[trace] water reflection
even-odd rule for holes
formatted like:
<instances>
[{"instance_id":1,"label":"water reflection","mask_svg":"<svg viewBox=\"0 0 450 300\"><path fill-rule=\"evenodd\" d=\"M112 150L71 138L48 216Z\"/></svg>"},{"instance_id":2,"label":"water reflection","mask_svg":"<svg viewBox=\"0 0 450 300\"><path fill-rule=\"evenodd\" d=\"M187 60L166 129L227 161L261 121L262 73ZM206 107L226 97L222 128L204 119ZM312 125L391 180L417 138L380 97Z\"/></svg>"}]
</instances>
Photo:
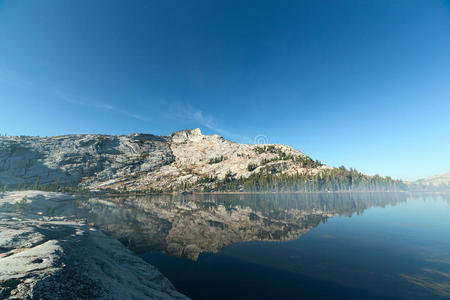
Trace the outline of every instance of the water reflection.
<instances>
[{"instance_id":1,"label":"water reflection","mask_svg":"<svg viewBox=\"0 0 450 300\"><path fill-rule=\"evenodd\" d=\"M370 207L376 206L383 207L406 201L407 196L402 193L331 193L329 194L239 194L163 195L147 197L130 196L126 197L92 198L78 200L78 215L85 217L106 233L118 239L136 252L143 252L152 250L160 251L172 256L197 260L200 253L207 252L215 253L230 245L241 242L258 240L265 241L283 241L296 239L333 216L359 214Z\"/></svg>"}]
</instances>

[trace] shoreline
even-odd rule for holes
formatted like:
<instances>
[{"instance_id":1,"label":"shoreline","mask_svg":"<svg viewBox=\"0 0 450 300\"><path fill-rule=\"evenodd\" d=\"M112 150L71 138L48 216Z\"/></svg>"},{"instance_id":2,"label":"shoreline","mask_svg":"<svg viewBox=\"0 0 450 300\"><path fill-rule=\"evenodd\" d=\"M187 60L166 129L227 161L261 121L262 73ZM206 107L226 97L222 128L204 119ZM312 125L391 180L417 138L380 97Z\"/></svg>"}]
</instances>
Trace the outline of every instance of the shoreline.
<instances>
[{"instance_id":1,"label":"shoreline","mask_svg":"<svg viewBox=\"0 0 450 300\"><path fill-rule=\"evenodd\" d=\"M297 195L320 194L348 194L389 193L418 194L416 193L425 194L449 194L450 191L414 190L382 191L360 190L348 190L326 191L283 191L279 192L269 191L262 191L258 192L250 191L212 191L208 192L192 191L160 192L151 192L129 191L115 191L113 192L109 190L81 190L83 191L71 190L51 191L43 189L12 189L1 192L0 193L23 192L29 192L38 191L44 193L56 193L70 195L87 196L91 195L96 196L100 195L109 196L155 196L162 195L166 196L175 195L253 195L273 195L277 194L290 195L288 194Z\"/></svg>"},{"instance_id":2,"label":"shoreline","mask_svg":"<svg viewBox=\"0 0 450 300\"><path fill-rule=\"evenodd\" d=\"M306 192L302 191L292 192L242 192L236 191L198 192L166 192L156 193L134 192L118 192L116 193L92 191L84 194L115 196L155 196L162 195L166 196L175 195L237 195L273 195L280 194L287 195L292 194L292 195L325 194L350 194L355 193L359 194L378 193L393 193L414 194L418 193L431 194L449 194L450 192L444 191L310 191Z\"/></svg>"},{"instance_id":3,"label":"shoreline","mask_svg":"<svg viewBox=\"0 0 450 300\"><path fill-rule=\"evenodd\" d=\"M34 298L41 299L63 299L76 297L78 299L127 299L131 298L136 299L190 299L177 291L167 278L154 267L129 250L117 240L107 236L101 231L92 227L83 220L68 216L72 210L71 204L78 196L52 192L32 191L18 191L0 193L0 299Z\"/></svg>"}]
</instances>

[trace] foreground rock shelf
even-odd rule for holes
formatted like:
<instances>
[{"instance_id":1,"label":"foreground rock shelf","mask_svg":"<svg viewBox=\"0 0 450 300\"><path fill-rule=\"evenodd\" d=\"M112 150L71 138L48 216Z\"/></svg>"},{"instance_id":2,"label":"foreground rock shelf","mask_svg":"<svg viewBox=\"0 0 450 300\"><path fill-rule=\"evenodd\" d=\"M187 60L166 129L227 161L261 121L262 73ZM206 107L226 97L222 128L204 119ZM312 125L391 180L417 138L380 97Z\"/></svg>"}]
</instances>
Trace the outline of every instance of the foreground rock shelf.
<instances>
[{"instance_id":1,"label":"foreground rock shelf","mask_svg":"<svg viewBox=\"0 0 450 300\"><path fill-rule=\"evenodd\" d=\"M70 196L54 193L27 191L0 194L0 298L13 299L94 299L188 299L183 295L178 293L171 283L155 268L136 256L119 242L105 235L82 221L69 216L70 211L67 211L68 217L52 217L46 216L48 212L53 212L61 208L70 210L70 206L63 203L74 199Z\"/></svg>"}]
</instances>

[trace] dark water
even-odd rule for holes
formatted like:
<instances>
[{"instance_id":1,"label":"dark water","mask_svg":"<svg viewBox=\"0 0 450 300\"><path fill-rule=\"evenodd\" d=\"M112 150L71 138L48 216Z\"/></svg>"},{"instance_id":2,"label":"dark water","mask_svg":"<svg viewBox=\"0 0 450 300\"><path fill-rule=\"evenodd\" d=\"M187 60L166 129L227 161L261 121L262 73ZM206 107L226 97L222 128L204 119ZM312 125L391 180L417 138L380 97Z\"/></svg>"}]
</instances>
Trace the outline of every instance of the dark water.
<instances>
[{"instance_id":1,"label":"dark water","mask_svg":"<svg viewBox=\"0 0 450 300\"><path fill-rule=\"evenodd\" d=\"M90 221L107 233L120 240L167 276L179 291L195 299L315 299L319 298L364 299L450 299L450 199L448 195L432 196L385 193L375 194L350 194L268 195L198 195L95 199L80 202L80 214L87 214Z\"/></svg>"}]
</instances>

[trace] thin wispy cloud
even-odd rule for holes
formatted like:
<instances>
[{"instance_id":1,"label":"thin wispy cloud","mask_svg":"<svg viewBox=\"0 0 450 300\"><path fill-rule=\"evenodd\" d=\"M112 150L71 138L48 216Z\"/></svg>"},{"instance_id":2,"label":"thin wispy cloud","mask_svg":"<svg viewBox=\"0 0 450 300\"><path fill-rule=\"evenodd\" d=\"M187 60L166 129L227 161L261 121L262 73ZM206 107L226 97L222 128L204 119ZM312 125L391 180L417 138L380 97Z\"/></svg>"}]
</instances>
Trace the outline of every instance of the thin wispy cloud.
<instances>
[{"instance_id":1,"label":"thin wispy cloud","mask_svg":"<svg viewBox=\"0 0 450 300\"><path fill-rule=\"evenodd\" d=\"M86 106L85 103L82 102L75 99L75 98L68 95L62 91L58 89L54 89L53 92L54 96L59 99L62 100L67 103L72 104Z\"/></svg>"},{"instance_id":2,"label":"thin wispy cloud","mask_svg":"<svg viewBox=\"0 0 450 300\"><path fill-rule=\"evenodd\" d=\"M66 93L59 89L53 89L53 95L59 99L67 103L75 105L96 108L101 110L115 112L140 121L146 122L150 122L150 120L138 114L134 113L128 111L113 105L107 103L96 101L90 101L86 99L80 99L80 98Z\"/></svg>"},{"instance_id":3,"label":"thin wispy cloud","mask_svg":"<svg viewBox=\"0 0 450 300\"><path fill-rule=\"evenodd\" d=\"M248 143L252 143L254 140L248 137L236 134L218 125L216 119L211 115L189 104L185 104L174 102L168 103L169 113L165 115L169 119L175 119L184 123L196 124L198 126L204 127L213 131L222 136L241 142ZM133 113L108 103L96 101L90 101L87 99L71 95L59 89L53 89L52 94L59 99L67 103L74 105L96 108L101 110L114 112L145 122L149 122L150 120L138 114Z\"/></svg>"},{"instance_id":4,"label":"thin wispy cloud","mask_svg":"<svg viewBox=\"0 0 450 300\"><path fill-rule=\"evenodd\" d=\"M172 103L172 111L171 115L180 121L188 123L193 123L207 128L221 135L241 142L250 143L252 142L252 139L241 135L235 134L225 129L218 125L216 119L212 115L208 114L203 111L188 104Z\"/></svg>"}]
</instances>

